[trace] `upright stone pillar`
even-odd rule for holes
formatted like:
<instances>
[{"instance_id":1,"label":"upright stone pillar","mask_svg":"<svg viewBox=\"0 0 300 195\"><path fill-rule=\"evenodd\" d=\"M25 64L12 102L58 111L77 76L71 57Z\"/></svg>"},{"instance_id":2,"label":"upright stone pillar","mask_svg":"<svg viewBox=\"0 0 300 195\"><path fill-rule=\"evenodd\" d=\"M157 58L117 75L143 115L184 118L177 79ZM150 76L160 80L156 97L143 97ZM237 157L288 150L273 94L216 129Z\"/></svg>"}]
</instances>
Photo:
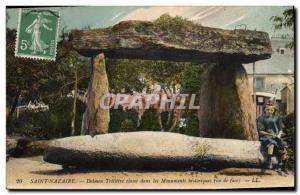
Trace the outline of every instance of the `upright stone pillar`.
<instances>
[{"instance_id":1,"label":"upright stone pillar","mask_svg":"<svg viewBox=\"0 0 300 195\"><path fill-rule=\"evenodd\" d=\"M105 109L100 107L100 101L102 96L108 93L108 80L106 70L105 61L105 57L103 53L101 53L94 58L93 63L93 70L88 88L87 93L87 103L85 112L83 116L82 129L82 134L89 134L93 136L97 134L103 134L108 132L109 123L110 119L109 109Z\"/></svg>"},{"instance_id":2,"label":"upright stone pillar","mask_svg":"<svg viewBox=\"0 0 300 195\"><path fill-rule=\"evenodd\" d=\"M255 111L250 89L246 72L243 66L240 64L225 62L219 62L220 63L211 66L207 73L202 85L200 95L200 108L198 113L200 134L201 137L218 138L240 139L247 140L258 140L258 135L256 129Z\"/></svg>"}]
</instances>

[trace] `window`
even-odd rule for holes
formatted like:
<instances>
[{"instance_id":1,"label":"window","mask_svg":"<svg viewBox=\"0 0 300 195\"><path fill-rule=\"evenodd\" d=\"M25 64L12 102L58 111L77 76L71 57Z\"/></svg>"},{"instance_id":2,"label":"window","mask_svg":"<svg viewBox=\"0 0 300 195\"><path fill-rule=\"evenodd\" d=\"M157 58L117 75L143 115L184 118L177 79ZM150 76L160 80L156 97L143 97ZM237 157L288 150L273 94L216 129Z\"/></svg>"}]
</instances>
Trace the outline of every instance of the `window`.
<instances>
[{"instance_id":1,"label":"window","mask_svg":"<svg viewBox=\"0 0 300 195\"><path fill-rule=\"evenodd\" d=\"M279 47L278 49L277 47L276 52L279 53L280 51Z\"/></svg>"},{"instance_id":2,"label":"window","mask_svg":"<svg viewBox=\"0 0 300 195\"><path fill-rule=\"evenodd\" d=\"M260 103L264 103L264 98L262 97L258 97L257 102Z\"/></svg>"},{"instance_id":3,"label":"window","mask_svg":"<svg viewBox=\"0 0 300 195\"><path fill-rule=\"evenodd\" d=\"M256 78L256 91L264 91L265 85L265 78Z\"/></svg>"}]
</instances>

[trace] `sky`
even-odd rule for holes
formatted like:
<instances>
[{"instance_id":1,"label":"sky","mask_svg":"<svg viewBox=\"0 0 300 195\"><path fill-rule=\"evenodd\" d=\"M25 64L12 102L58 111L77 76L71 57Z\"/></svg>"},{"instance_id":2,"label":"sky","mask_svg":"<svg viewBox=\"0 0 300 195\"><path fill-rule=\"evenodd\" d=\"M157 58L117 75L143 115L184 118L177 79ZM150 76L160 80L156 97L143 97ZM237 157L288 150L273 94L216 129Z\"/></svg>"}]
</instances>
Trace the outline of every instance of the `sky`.
<instances>
[{"instance_id":1,"label":"sky","mask_svg":"<svg viewBox=\"0 0 300 195\"><path fill-rule=\"evenodd\" d=\"M179 15L204 26L221 28L226 29L242 28L237 25L245 24L247 25L247 29L267 32L271 35L283 34L288 33L293 33L289 30L274 31L273 25L269 18L272 16L280 16L284 10L289 7L277 6L261 6L257 7L237 6L195 6L191 7L187 6L153 6L149 7L119 6L102 6L88 7L82 6L84 7L53 7L48 9L60 11L61 16L60 29L65 28L67 30L80 29L88 27L93 28L102 28L111 26L121 21L128 20L147 20L149 21L154 20L163 14L167 13L173 16ZM7 23L7 28L17 28L19 8L7 8L7 14L8 18Z\"/></svg>"}]
</instances>

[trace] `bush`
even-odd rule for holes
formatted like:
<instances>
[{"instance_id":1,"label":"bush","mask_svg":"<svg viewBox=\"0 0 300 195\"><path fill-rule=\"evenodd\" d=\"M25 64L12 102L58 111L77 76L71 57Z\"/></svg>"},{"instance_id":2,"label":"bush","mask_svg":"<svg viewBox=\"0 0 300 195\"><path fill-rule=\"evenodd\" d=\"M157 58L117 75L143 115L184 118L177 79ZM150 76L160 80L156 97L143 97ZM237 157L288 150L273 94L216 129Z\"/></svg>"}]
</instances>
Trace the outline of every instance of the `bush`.
<instances>
[{"instance_id":1,"label":"bush","mask_svg":"<svg viewBox=\"0 0 300 195\"><path fill-rule=\"evenodd\" d=\"M161 131L161 125L160 127L158 112L157 114L156 110L146 110L142 116L141 121L141 123L139 129L141 131Z\"/></svg>"},{"instance_id":2,"label":"bush","mask_svg":"<svg viewBox=\"0 0 300 195\"><path fill-rule=\"evenodd\" d=\"M180 125L179 123L178 130L179 133L191 136L199 136L199 123L198 118L195 112L184 112L182 115L181 119L184 119L184 126L180 127Z\"/></svg>"},{"instance_id":3,"label":"bush","mask_svg":"<svg viewBox=\"0 0 300 195\"><path fill-rule=\"evenodd\" d=\"M186 93L191 94L196 92L197 94L200 90L201 84L202 84L201 79L202 81L203 74L208 68L207 64L204 64L192 63L185 67L183 74L183 77L181 83L182 88L181 91L182 93Z\"/></svg>"},{"instance_id":4,"label":"bush","mask_svg":"<svg viewBox=\"0 0 300 195\"><path fill-rule=\"evenodd\" d=\"M135 125L133 121L129 119L124 119L126 120L122 121L121 126L121 131L127 132L131 132L136 130L136 123Z\"/></svg>"},{"instance_id":5,"label":"bush","mask_svg":"<svg viewBox=\"0 0 300 195\"><path fill-rule=\"evenodd\" d=\"M284 131L286 135L283 137L285 141L286 141L288 145L287 150L287 158L285 162L286 167L290 170L294 170L295 156L295 124L294 113L293 113L284 117L283 120L285 127Z\"/></svg>"},{"instance_id":6,"label":"bush","mask_svg":"<svg viewBox=\"0 0 300 195\"><path fill-rule=\"evenodd\" d=\"M177 30L181 28L184 28L188 26L195 25L195 24L187 19L180 16L177 16L173 17L168 14L164 14L162 15L154 21L154 25L162 29L163 30Z\"/></svg>"},{"instance_id":7,"label":"bush","mask_svg":"<svg viewBox=\"0 0 300 195\"><path fill-rule=\"evenodd\" d=\"M49 110L44 112L34 112L26 111L20 114L19 118L14 118L12 122L12 132L9 134L15 134L23 136L27 136L34 139L49 139L70 136L71 130L72 113L73 105L73 98L61 98L54 103L49 105ZM82 118L83 111L84 113L85 105L81 102L77 100L77 110L75 124L76 131L75 134L80 134Z\"/></svg>"},{"instance_id":8,"label":"bush","mask_svg":"<svg viewBox=\"0 0 300 195\"><path fill-rule=\"evenodd\" d=\"M136 111L132 110L124 110L124 111L120 108L118 109L111 109L110 112L110 118L109 129L109 133L118 132L135 131L137 130L138 114Z\"/></svg>"}]
</instances>

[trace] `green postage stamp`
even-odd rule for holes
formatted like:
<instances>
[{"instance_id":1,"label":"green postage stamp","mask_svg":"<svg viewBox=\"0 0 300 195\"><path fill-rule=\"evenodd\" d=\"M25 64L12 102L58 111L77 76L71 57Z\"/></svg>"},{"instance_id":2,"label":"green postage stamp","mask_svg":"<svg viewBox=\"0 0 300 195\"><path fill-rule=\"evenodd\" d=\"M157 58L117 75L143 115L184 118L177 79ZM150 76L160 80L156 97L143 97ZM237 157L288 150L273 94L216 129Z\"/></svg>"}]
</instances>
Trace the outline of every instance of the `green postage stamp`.
<instances>
[{"instance_id":1,"label":"green postage stamp","mask_svg":"<svg viewBox=\"0 0 300 195\"><path fill-rule=\"evenodd\" d=\"M15 56L20 57L31 58L36 59L55 60L56 56L58 32L59 24L59 12L57 11L37 9L20 9L18 24L17 39L16 41Z\"/></svg>"}]
</instances>

